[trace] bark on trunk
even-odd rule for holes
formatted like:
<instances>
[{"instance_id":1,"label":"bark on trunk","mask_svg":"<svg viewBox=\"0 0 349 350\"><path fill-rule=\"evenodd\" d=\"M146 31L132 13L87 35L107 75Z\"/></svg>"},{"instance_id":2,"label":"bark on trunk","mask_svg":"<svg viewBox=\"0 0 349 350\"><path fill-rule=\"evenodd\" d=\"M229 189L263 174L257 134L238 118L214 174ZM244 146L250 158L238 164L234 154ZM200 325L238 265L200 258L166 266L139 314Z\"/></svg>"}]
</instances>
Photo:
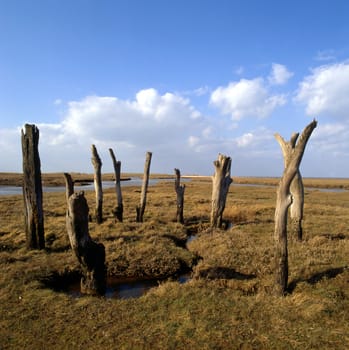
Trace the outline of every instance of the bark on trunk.
<instances>
[{"instance_id":1,"label":"bark on trunk","mask_svg":"<svg viewBox=\"0 0 349 350\"><path fill-rule=\"evenodd\" d=\"M290 141L286 146L291 149L286 153L290 155L285 163L285 168L277 190L277 194L275 214L275 228L274 232L275 254L274 262L275 266L275 281L274 292L278 295L284 295L287 289L288 277L288 259L287 236L287 221L288 209L292 202L292 197L290 193L290 186L298 171L304 152L308 140L317 124L315 120L303 130L303 131L297 143L297 141L299 134L293 134ZM279 143L280 135L275 135Z\"/></svg>"},{"instance_id":2,"label":"bark on trunk","mask_svg":"<svg viewBox=\"0 0 349 350\"><path fill-rule=\"evenodd\" d=\"M233 181L230 175L231 163L231 158L219 153L218 160L214 161L215 172L212 178L213 183L212 192L212 201L211 218L210 222L212 227L220 228L222 225L223 212L225 208L226 200L230 185Z\"/></svg>"},{"instance_id":3,"label":"bark on trunk","mask_svg":"<svg viewBox=\"0 0 349 350\"><path fill-rule=\"evenodd\" d=\"M136 211L136 221L139 222L143 222L143 217L145 209L146 203L147 194L149 179L150 167L151 163L152 153L151 152L147 152L146 154L146 158L144 170L144 174L142 186L140 202L139 206L137 206Z\"/></svg>"},{"instance_id":4,"label":"bark on trunk","mask_svg":"<svg viewBox=\"0 0 349 350\"><path fill-rule=\"evenodd\" d=\"M102 223L103 219L103 198L102 183L102 179L101 172L102 162L99 156L96 148L93 144L91 148L92 152L92 163L94 167L94 183L96 198L96 204L95 211L96 221L98 224Z\"/></svg>"},{"instance_id":5,"label":"bark on trunk","mask_svg":"<svg viewBox=\"0 0 349 350\"><path fill-rule=\"evenodd\" d=\"M290 214L292 225L292 231L291 233L292 237L296 237L298 241L302 241L303 237L303 232L302 225L304 205L304 188L302 178L299 170L295 176L290 186L290 190L292 197L292 203L290 207Z\"/></svg>"},{"instance_id":6,"label":"bark on trunk","mask_svg":"<svg viewBox=\"0 0 349 350\"><path fill-rule=\"evenodd\" d=\"M90 238L88 227L88 214L89 210L87 202L84 196L84 192L81 192L70 195L67 202L68 208L66 218L66 225L71 247L81 265L82 272L81 285L81 293L92 295L105 295L106 285L105 249L103 244L96 243ZM65 178L69 182L69 176ZM67 194L69 191L67 188Z\"/></svg>"},{"instance_id":7,"label":"bark on trunk","mask_svg":"<svg viewBox=\"0 0 349 350\"><path fill-rule=\"evenodd\" d=\"M117 202L117 205L113 211L113 213L117 220L121 222L123 221L123 203L121 185L121 162L116 160L113 150L110 147L109 151L113 162L114 171L115 175L115 186Z\"/></svg>"},{"instance_id":8,"label":"bark on trunk","mask_svg":"<svg viewBox=\"0 0 349 350\"><path fill-rule=\"evenodd\" d=\"M176 177L175 180L175 189L177 196L177 204L176 221L179 223L183 224L184 222L183 209L184 211L184 199L185 185L181 185L180 182L180 170L178 169L174 169Z\"/></svg>"},{"instance_id":9,"label":"bark on trunk","mask_svg":"<svg viewBox=\"0 0 349 350\"><path fill-rule=\"evenodd\" d=\"M25 131L22 130L21 134L21 138L23 162L23 186L24 208L25 229L26 239L26 247L29 249L45 249L44 226L42 192L41 169L40 159L38 150L39 138L39 129L34 125L25 124Z\"/></svg>"}]
</instances>

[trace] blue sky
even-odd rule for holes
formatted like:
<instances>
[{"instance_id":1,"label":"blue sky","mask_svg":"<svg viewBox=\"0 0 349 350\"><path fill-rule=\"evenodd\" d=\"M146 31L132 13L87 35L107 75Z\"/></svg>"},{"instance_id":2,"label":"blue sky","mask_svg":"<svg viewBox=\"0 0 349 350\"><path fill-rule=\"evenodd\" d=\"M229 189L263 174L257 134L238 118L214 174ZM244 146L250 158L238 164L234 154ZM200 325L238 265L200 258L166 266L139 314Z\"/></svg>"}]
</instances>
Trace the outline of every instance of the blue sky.
<instances>
[{"instance_id":1,"label":"blue sky","mask_svg":"<svg viewBox=\"0 0 349 350\"><path fill-rule=\"evenodd\" d=\"M283 169L281 150L273 135L276 131L288 139L294 131L300 131L315 117L319 123L309 142L301 167L303 176L348 177L349 169L349 2L344 0L291 1L159 0L103 0L0 0L0 148L0 171L21 171L20 131L25 123L37 124L40 131L40 154L43 172L60 171L92 172L90 145L95 143L103 162L103 172L113 171L108 149L113 148L117 158L122 161L122 171L143 172L145 151L153 151L152 172L173 173L173 168L180 168L183 174L210 174L214 171L212 163L220 152L232 157L232 175L280 176Z\"/></svg>"}]
</instances>

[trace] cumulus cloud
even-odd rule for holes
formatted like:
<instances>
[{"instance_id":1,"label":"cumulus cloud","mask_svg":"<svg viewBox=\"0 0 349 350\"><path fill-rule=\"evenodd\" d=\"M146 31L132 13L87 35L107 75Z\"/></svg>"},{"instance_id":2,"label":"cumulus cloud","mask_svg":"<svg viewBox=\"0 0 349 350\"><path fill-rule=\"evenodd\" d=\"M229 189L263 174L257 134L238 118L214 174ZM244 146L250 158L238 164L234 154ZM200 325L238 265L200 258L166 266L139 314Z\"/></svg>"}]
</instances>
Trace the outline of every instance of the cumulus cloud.
<instances>
[{"instance_id":1,"label":"cumulus cloud","mask_svg":"<svg viewBox=\"0 0 349 350\"><path fill-rule=\"evenodd\" d=\"M214 116L204 115L194 106L192 101L177 93L160 93L155 89L139 90L132 99L121 99L115 96L88 96L79 100L63 103L60 107L62 113L60 122L37 124L40 131L39 151L43 171L69 171L92 172L90 144L95 144L102 159L104 172L111 172L113 168L108 149L113 148L117 158L122 161L122 172L139 172L143 170L145 151L153 151L151 172L172 172L175 167L181 169L182 173L212 174L214 169L212 163L220 152L232 157L232 175L247 175L274 176L283 172L283 162L280 149L273 135L275 131L261 126L261 122L255 123L253 119L243 124L236 121L247 116L267 116L277 107L286 102L284 96L272 94L267 79L258 78L250 80L244 79L218 88L212 93L210 101L228 116ZM328 124L319 123L308 145L304 161L305 176L327 176L329 169L336 169L331 175L344 176L349 158L349 121L339 120ZM1 171L21 171L22 164L21 159L20 128L8 129L0 129L0 146L6 156L2 158ZM335 66L327 66L313 72L312 80L308 77L304 79L312 86L307 91L317 91L319 76L325 72L329 73ZM327 93L335 101L330 89ZM326 82L331 81L325 74ZM273 120L268 120L269 126ZM232 122L231 117L237 122Z\"/></svg>"},{"instance_id":2,"label":"cumulus cloud","mask_svg":"<svg viewBox=\"0 0 349 350\"><path fill-rule=\"evenodd\" d=\"M262 78L257 78L252 80L242 79L237 82L232 82L228 84L228 86L219 87L211 93L210 102L211 104L219 108L222 113L231 116L233 120L240 120L245 117L254 117L263 118L269 116L276 107L284 105L286 102L285 96L281 95L273 95L269 93Z\"/></svg>"},{"instance_id":3,"label":"cumulus cloud","mask_svg":"<svg viewBox=\"0 0 349 350\"><path fill-rule=\"evenodd\" d=\"M138 92L132 100L125 100L112 96L88 96L80 100L70 102L66 104L66 109L62 119L59 123L52 124L42 123L37 125L40 131L40 140L39 147L42 166L45 171L59 171L58 166L64 171L91 171L90 152L90 144L95 144L108 169L112 170L108 148L113 148L118 159L125 161L124 166L131 171L141 171L145 151L154 151L153 170L163 171L168 167L169 173L175 166L180 167L184 164L190 164L191 152L197 152L198 141L206 138L211 134L209 124L197 109L193 107L189 100L173 93L160 94L156 89L146 89ZM17 129L13 134L20 146L19 137L20 133ZM2 131L7 136L3 138L5 144L11 135L6 131ZM180 160L177 164L173 162ZM193 164L195 168L195 158Z\"/></svg>"},{"instance_id":4,"label":"cumulus cloud","mask_svg":"<svg viewBox=\"0 0 349 350\"><path fill-rule=\"evenodd\" d=\"M270 75L268 78L270 84L273 85L282 85L286 83L293 75L293 73L288 70L286 66L280 64L274 63L272 65L272 70Z\"/></svg>"},{"instance_id":5,"label":"cumulus cloud","mask_svg":"<svg viewBox=\"0 0 349 350\"><path fill-rule=\"evenodd\" d=\"M311 116L324 115L331 117L341 118L349 120L349 101L348 97L349 91L349 62L344 62L342 63L322 66L314 69L311 75L305 77L299 85L295 100L305 105L307 114Z\"/></svg>"}]
</instances>

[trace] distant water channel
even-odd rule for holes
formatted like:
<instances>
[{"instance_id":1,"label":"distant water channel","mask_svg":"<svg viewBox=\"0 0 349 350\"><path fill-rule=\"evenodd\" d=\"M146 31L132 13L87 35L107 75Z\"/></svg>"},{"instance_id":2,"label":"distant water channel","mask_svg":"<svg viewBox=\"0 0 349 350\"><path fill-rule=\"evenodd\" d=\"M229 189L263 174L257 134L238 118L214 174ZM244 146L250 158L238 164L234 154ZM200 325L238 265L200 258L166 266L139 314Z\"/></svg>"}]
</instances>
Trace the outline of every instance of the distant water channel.
<instances>
[{"instance_id":1,"label":"distant water channel","mask_svg":"<svg viewBox=\"0 0 349 350\"><path fill-rule=\"evenodd\" d=\"M22 194L22 187L12 186L0 186L0 195L15 195ZM347 190L340 188L323 188L309 187L305 187L305 191L306 190L325 192L335 192L333 193L347 192ZM132 178L129 180L121 181L121 186L141 186L143 179L141 178ZM65 186L44 186L43 189L44 192L65 192ZM83 185L76 185L74 188L75 191L83 191L94 190L94 186L93 182ZM266 187L277 187L273 185L257 184L237 184L233 183L232 186L236 186L259 187L261 188ZM102 181L102 188L110 188L115 186L115 181ZM149 179L149 185L154 185L161 181L174 181L174 179ZM183 178L180 182L186 182L192 180L189 178Z\"/></svg>"},{"instance_id":2,"label":"distant water channel","mask_svg":"<svg viewBox=\"0 0 349 350\"><path fill-rule=\"evenodd\" d=\"M22 194L22 187L14 186L0 186L0 195L15 195ZM143 180L140 178L131 178L131 180L121 181L121 187L128 186L141 186ZM63 192L66 190L65 186L43 186L43 192ZM94 183L92 182L85 185L74 185L74 191L83 191L94 190ZM115 181L102 181L102 188L110 188L115 186ZM149 179L149 185L153 185L160 181L157 179Z\"/></svg>"}]
</instances>

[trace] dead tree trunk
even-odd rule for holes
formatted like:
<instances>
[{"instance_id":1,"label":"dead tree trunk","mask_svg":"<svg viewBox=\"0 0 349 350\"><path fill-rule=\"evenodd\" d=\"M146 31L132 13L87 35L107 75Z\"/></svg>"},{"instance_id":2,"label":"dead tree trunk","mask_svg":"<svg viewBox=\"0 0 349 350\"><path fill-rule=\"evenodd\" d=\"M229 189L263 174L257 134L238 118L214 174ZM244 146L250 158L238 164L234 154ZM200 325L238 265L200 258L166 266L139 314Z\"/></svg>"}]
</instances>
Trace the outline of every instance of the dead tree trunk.
<instances>
[{"instance_id":1,"label":"dead tree trunk","mask_svg":"<svg viewBox=\"0 0 349 350\"><path fill-rule=\"evenodd\" d=\"M294 179L291 183L290 187L290 191L292 196L292 203L290 207L290 212L292 227L292 236L297 238L298 241L302 241L303 237L303 230L302 225L304 206L304 189L302 177L299 171L298 171Z\"/></svg>"},{"instance_id":2,"label":"dead tree trunk","mask_svg":"<svg viewBox=\"0 0 349 350\"><path fill-rule=\"evenodd\" d=\"M81 293L93 295L101 295L105 294L106 286L105 250L104 245L94 242L89 235L88 224L88 218L89 208L83 192L71 194L67 201L68 208L66 218L66 225L71 247L79 262L82 270L81 287ZM72 180L69 174L65 174L67 189L66 194L70 193L70 189L68 189L68 182Z\"/></svg>"},{"instance_id":3,"label":"dead tree trunk","mask_svg":"<svg viewBox=\"0 0 349 350\"><path fill-rule=\"evenodd\" d=\"M302 239L302 224L304 204L304 188L301 174L299 169L298 169L295 176L292 181L290 187L290 191L292 198L292 202L290 206L290 213L292 224L292 236L297 238L300 242ZM292 151L294 149L296 141L299 135L298 133L294 133L291 137L290 141L286 142L279 134L275 134L275 137L279 143L282 150L283 155L284 159L284 167L287 168L289 162L291 157Z\"/></svg>"},{"instance_id":4,"label":"dead tree trunk","mask_svg":"<svg viewBox=\"0 0 349 350\"><path fill-rule=\"evenodd\" d=\"M95 211L96 221L98 224L102 223L103 219L103 198L102 183L102 179L101 172L102 162L99 156L96 148L93 144L91 148L92 152L92 163L94 167L94 184L96 196L96 206Z\"/></svg>"},{"instance_id":5,"label":"dead tree trunk","mask_svg":"<svg viewBox=\"0 0 349 350\"><path fill-rule=\"evenodd\" d=\"M145 209L146 203L147 192L148 188L149 178L150 168L152 155L151 151L146 153L146 158L144 170L144 174L142 186L140 202L139 206L137 206L136 211L137 214L136 219L137 222L143 222L143 217Z\"/></svg>"},{"instance_id":6,"label":"dead tree trunk","mask_svg":"<svg viewBox=\"0 0 349 350\"><path fill-rule=\"evenodd\" d=\"M64 173L65 182L66 186L66 200L68 204L69 197L74 193L74 184L71 175L68 173Z\"/></svg>"},{"instance_id":7,"label":"dead tree trunk","mask_svg":"<svg viewBox=\"0 0 349 350\"><path fill-rule=\"evenodd\" d=\"M301 162L306 145L313 131L317 124L315 120L303 130L303 131L297 143L297 141L299 134L293 134L291 140L287 145L291 148L289 152L290 156L289 157L277 190L277 194L275 214L275 228L274 232L275 252L275 287L274 292L278 295L284 295L287 289L288 277L288 259L287 236L287 219L288 209L292 202L292 197L290 193L290 186L294 178L299 170L299 166Z\"/></svg>"},{"instance_id":8,"label":"dead tree trunk","mask_svg":"<svg viewBox=\"0 0 349 350\"><path fill-rule=\"evenodd\" d=\"M114 216L115 215L116 219L120 221L121 223L123 220L123 202L122 195L120 178L121 176L121 162L116 160L113 150L110 147L109 151L113 162L115 177L115 185L117 201L117 205L113 211Z\"/></svg>"},{"instance_id":9,"label":"dead tree trunk","mask_svg":"<svg viewBox=\"0 0 349 350\"><path fill-rule=\"evenodd\" d=\"M210 222L212 227L219 228L222 226L222 222L223 212L225 208L226 200L230 185L233 181L230 175L231 165L231 158L221 154L218 155L218 160L214 161L215 172L212 178L213 183L212 192L212 201L211 218Z\"/></svg>"},{"instance_id":10,"label":"dead tree trunk","mask_svg":"<svg viewBox=\"0 0 349 350\"><path fill-rule=\"evenodd\" d=\"M41 167L38 149L39 137L39 129L34 125L25 124L25 132L22 129L21 136L23 163L23 186L24 208L25 229L26 237L26 245L28 249L45 249L44 227L42 186L41 175Z\"/></svg>"},{"instance_id":11,"label":"dead tree trunk","mask_svg":"<svg viewBox=\"0 0 349 350\"><path fill-rule=\"evenodd\" d=\"M180 182L180 170L178 169L174 169L176 177L175 180L175 189L177 196L177 204L176 221L179 223L183 224L184 222L183 212L184 206L184 199L185 185L181 185Z\"/></svg>"}]
</instances>

